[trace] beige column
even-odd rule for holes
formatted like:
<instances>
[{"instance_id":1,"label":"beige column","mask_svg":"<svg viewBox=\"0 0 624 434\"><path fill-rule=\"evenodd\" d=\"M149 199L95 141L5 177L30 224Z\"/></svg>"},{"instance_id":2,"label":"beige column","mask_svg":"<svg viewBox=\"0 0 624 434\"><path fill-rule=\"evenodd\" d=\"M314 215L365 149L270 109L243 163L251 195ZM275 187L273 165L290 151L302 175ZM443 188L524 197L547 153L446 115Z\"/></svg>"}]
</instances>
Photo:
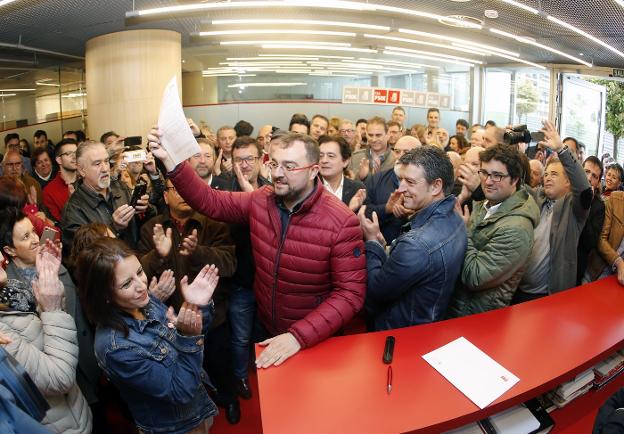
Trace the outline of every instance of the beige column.
<instances>
[{"instance_id":1,"label":"beige column","mask_svg":"<svg viewBox=\"0 0 624 434\"><path fill-rule=\"evenodd\" d=\"M203 77L201 70L193 72L185 72L182 74L183 92L183 106L210 104L218 103L217 77Z\"/></svg>"},{"instance_id":2,"label":"beige column","mask_svg":"<svg viewBox=\"0 0 624 434\"><path fill-rule=\"evenodd\" d=\"M182 91L181 72L181 37L179 33L167 30L131 30L104 35L90 39L86 45L86 77L88 120L88 136L93 139L98 139L104 132L112 130L124 136L142 136L144 140L149 128L157 122L163 91L167 83L173 76L177 77L180 96Z\"/></svg>"}]
</instances>

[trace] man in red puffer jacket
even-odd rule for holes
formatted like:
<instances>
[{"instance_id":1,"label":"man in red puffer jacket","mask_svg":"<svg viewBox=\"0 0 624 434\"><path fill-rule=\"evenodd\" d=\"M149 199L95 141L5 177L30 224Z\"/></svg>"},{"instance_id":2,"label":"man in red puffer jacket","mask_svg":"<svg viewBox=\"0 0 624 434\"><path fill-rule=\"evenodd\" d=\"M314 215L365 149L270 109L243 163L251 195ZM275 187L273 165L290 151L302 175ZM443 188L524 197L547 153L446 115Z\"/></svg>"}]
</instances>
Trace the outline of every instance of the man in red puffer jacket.
<instances>
[{"instance_id":1,"label":"man in red puffer jacket","mask_svg":"<svg viewBox=\"0 0 624 434\"><path fill-rule=\"evenodd\" d=\"M362 233L355 214L317 181L319 154L318 142L306 135L289 134L272 142L269 163L273 184L251 192L230 192L215 190L206 185L186 162L176 167L166 150L160 146L158 130L153 129L148 136L149 145L154 155L162 160L169 173L169 177L184 200L195 210L217 220L238 224L248 224L256 269L254 284L259 319L272 337L261 343L267 347L256 360L256 365L262 368L279 365L302 348L310 347L332 335L348 322L363 306L366 287L366 266Z\"/></svg>"}]
</instances>

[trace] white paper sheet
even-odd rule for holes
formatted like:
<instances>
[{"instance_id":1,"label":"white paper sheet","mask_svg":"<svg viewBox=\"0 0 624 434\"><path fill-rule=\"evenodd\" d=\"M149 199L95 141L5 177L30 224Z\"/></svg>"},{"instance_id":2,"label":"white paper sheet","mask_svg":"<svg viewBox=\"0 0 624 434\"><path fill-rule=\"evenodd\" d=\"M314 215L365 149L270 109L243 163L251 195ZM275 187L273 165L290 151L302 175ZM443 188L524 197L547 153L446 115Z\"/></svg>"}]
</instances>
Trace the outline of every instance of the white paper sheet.
<instances>
[{"instance_id":1,"label":"white paper sheet","mask_svg":"<svg viewBox=\"0 0 624 434\"><path fill-rule=\"evenodd\" d=\"M498 433L511 434L525 434L534 431L540 427L540 423L530 410L523 406L517 406L490 417L489 420Z\"/></svg>"},{"instance_id":2,"label":"white paper sheet","mask_svg":"<svg viewBox=\"0 0 624 434\"><path fill-rule=\"evenodd\" d=\"M517 383L519 379L486 354L463 337L461 337L423 356L427 362L480 408L484 408L495 400Z\"/></svg>"},{"instance_id":3,"label":"white paper sheet","mask_svg":"<svg viewBox=\"0 0 624 434\"><path fill-rule=\"evenodd\" d=\"M199 146L195 138L192 133L180 102L176 78L174 75L167 85L164 92L159 114L158 125L162 132L161 140L161 144L167 151L176 165L196 154L200 152Z\"/></svg>"}]
</instances>

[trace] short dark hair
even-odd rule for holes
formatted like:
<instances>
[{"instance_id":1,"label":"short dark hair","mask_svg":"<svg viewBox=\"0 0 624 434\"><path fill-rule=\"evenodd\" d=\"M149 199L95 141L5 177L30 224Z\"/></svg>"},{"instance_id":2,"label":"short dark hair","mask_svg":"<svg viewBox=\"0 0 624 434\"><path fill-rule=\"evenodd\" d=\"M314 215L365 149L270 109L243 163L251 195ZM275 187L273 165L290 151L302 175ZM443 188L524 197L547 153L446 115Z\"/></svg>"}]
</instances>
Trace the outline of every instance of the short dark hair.
<instances>
[{"instance_id":1,"label":"short dark hair","mask_svg":"<svg viewBox=\"0 0 624 434\"><path fill-rule=\"evenodd\" d=\"M458 134L451 136L449 139L449 145L453 138L457 140L459 146L458 149L461 150L466 149L471 147L471 146L469 142L463 134Z\"/></svg>"},{"instance_id":2,"label":"short dark hair","mask_svg":"<svg viewBox=\"0 0 624 434\"><path fill-rule=\"evenodd\" d=\"M418 148L408 151L399 158L399 163L403 165L413 165L422 167L426 181L431 184L437 179L441 179L443 184L443 191L445 196L451 195L454 184L454 171L453 166L447 154L441 149L435 146L429 145L425 145Z\"/></svg>"},{"instance_id":3,"label":"short dark hair","mask_svg":"<svg viewBox=\"0 0 624 434\"><path fill-rule=\"evenodd\" d=\"M249 147L255 147L257 155L259 157L261 156L261 152L256 139L249 136L243 136L237 138L234 142L232 149L234 150L239 149L243 149Z\"/></svg>"},{"instance_id":4,"label":"short dark hair","mask_svg":"<svg viewBox=\"0 0 624 434\"><path fill-rule=\"evenodd\" d=\"M67 145L72 144L78 146L78 144L76 140L68 138L69 139L64 139L62 140L56 145L55 150L55 157L59 157L62 153L63 152L62 148Z\"/></svg>"},{"instance_id":5,"label":"short dark hair","mask_svg":"<svg viewBox=\"0 0 624 434\"><path fill-rule=\"evenodd\" d=\"M505 165L511 180L518 180L517 188L519 188L524 178L523 165L520 155L517 149L511 146L498 144L487 149L479 153L479 156L481 163L495 160Z\"/></svg>"},{"instance_id":6,"label":"short dark hair","mask_svg":"<svg viewBox=\"0 0 624 434\"><path fill-rule=\"evenodd\" d=\"M14 247L13 238L13 229L16 224L27 217L21 209L17 207L9 207L1 210L0 213L0 249L2 249L6 246L10 247Z\"/></svg>"},{"instance_id":7,"label":"short dark hair","mask_svg":"<svg viewBox=\"0 0 624 434\"><path fill-rule=\"evenodd\" d=\"M109 327L120 331L127 336L128 328L123 318L123 311L115 304L113 295L116 283L115 274L115 266L121 260L134 255L131 249L121 240L104 237L91 242L88 249L83 249L79 256L75 265L75 271L78 288L78 294L83 308L88 319L96 326Z\"/></svg>"},{"instance_id":8,"label":"short dark hair","mask_svg":"<svg viewBox=\"0 0 624 434\"><path fill-rule=\"evenodd\" d=\"M406 113L405 109L401 106L395 106L392 111L393 112L397 110L399 110L403 112L404 114Z\"/></svg>"},{"instance_id":9,"label":"short dark hair","mask_svg":"<svg viewBox=\"0 0 624 434\"><path fill-rule=\"evenodd\" d=\"M485 127L490 126L496 127L497 126L495 121L491 120L487 120L485 124Z\"/></svg>"},{"instance_id":10,"label":"short dark hair","mask_svg":"<svg viewBox=\"0 0 624 434\"><path fill-rule=\"evenodd\" d=\"M284 136L282 136L274 142L279 148L287 148L291 147L294 143L299 141L304 143L305 148L306 152L306 157L310 163L315 164L319 162L319 156L320 152L318 142L311 137L305 134L295 133L292 132Z\"/></svg>"},{"instance_id":11,"label":"short dark hair","mask_svg":"<svg viewBox=\"0 0 624 434\"><path fill-rule=\"evenodd\" d=\"M306 115L301 113L295 113L291 118L289 125L289 131L290 131L293 125L296 124L307 126L308 132L310 127L310 123Z\"/></svg>"},{"instance_id":12,"label":"short dark hair","mask_svg":"<svg viewBox=\"0 0 624 434\"><path fill-rule=\"evenodd\" d=\"M36 130L33 136L33 137L38 138L42 136L44 136L47 140L47 135L46 131L42 130Z\"/></svg>"},{"instance_id":13,"label":"short dark hair","mask_svg":"<svg viewBox=\"0 0 624 434\"><path fill-rule=\"evenodd\" d=\"M19 209L22 209L26 203L27 199L27 195L25 186L21 181L5 175L5 176L0 177L0 210L9 207L15 207Z\"/></svg>"},{"instance_id":14,"label":"short dark hair","mask_svg":"<svg viewBox=\"0 0 624 434\"><path fill-rule=\"evenodd\" d=\"M340 136L336 136L322 135L318 141L319 147L325 143L334 142L338 144L342 160L345 161L351 158L352 153L351 148L344 138Z\"/></svg>"},{"instance_id":15,"label":"short dark hair","mask_svg":"<svg viewBox=\"0 0 624 434\"><path fill-rule=\"evenodd\" d=\"M370 124L376 124L383 125L384 127L384 132L388 133L387 132L388 128L385 118L378 116L374 116L367 121L367 126Z\"/></svg>"},{"instance_id":16,"label":"short dark hair","mask_svg":"<svg viewBox=\"0 0 624 434\"><path fill-rule=\"evenodd\" d=\"M588 162L593 164L599 167L600 169L600 173L599 177L602 178L603 172L603 166L599 158L595 156L591 155L593 156L588 156L583 162L583 166Z\"/></svg>"},{"instance_id":17,"label":"short dark hair","mask_svg":"<svg viewBox=\"0 0 624 434\"><path fill-rule=\"evenodd\" d=\"M437 112L439 114L440 112L438 108L429 108L427 112L427 117L430 113L434 112Z\"/></svg>"},{"instance_id":18,"label":"short dark hair","mask_svg":"<svg viewBox=\"0 0 624 434\"><path fill-rule=\"evenodd\" d=\"M393 121L389 121L386 126L386 130L390 130L388 129L393 126L398 126L400 131L402 132L404 128L403 127L399 122Z\"/></svg>"},{"instance_id":19,"label":"short dark hair","mask_svg":"<svg viewBox=\"0 0 624 434\"><path fill-rule=\"evenodd\" d=\"M77 137L77 141L80 143L85 141L87 138L85 132L81 130L75 130L74 133L75 133Z\"/></svg>"},{"instance_id":20,"label":"short dark hair","mask_svg":"<svg viewBox=\"0 0 624 434\"><path fill-rule=\"evenodd\" d=\"M48 151L47 148L38 148L33 151L33 153L31 159L31 164L34 169L34 167L36 162L40 155L45 154L47 154L49 159L52 161L52 157Z\"/></svg>"},{"instance_id":21,"label":"short dark hair","mask_svg":"<svg viewBox=\"0 0 624 434\"><path fill-rule=\"evenodd\" d=\"M8 145L9 141L15 139L19 140L20 138L19 134L15 133L10 133L5 135L4 140L5 146Z\"/></svg>"},{"instance_id":22,"label":"short dark hair","mask_svg":"<svg viewBox=\"0 0 624 434\"><path fill-rule=\"evenodd\" d=\"M101 143L105 143L108 138L112 136L119 137L119 134L118 134L113 131L108 131L101 135L100 140Z\"/></svg>"},{"instance_id":23,"label":"short dark hair","mask_svg":"<svg viewBox=\"0 0 624 434\"><path fill-rule=\"evenodd\" d=\"M358 125L361 123L366 123L366 124L368 123L367 119L361 118L357 120L355 125L357 126Z\"/></svg>"},{"instance_id":24,"label":"short dark hair","mask_svg":"<svg viewBox=\"0 0 624 434\"><path fill-rule=\"evenodd\" d=\"M236 133L237 137L250 136L252 135L254 128L250 123L244 120L240 120L235 124L234 129Z\"/></svg>"},{"instance_id":25,"label":"short dark hair","mask_svg":"<svg viewBox=\"0 0 624 434\"><path fill-rule=\"evenodd\" d=\"M456 126L459 125L460 125L464 127L467 129L469 128L469 126L468 122L464 119L458 119L456 122Z\"/></svg>"}]
</instances>

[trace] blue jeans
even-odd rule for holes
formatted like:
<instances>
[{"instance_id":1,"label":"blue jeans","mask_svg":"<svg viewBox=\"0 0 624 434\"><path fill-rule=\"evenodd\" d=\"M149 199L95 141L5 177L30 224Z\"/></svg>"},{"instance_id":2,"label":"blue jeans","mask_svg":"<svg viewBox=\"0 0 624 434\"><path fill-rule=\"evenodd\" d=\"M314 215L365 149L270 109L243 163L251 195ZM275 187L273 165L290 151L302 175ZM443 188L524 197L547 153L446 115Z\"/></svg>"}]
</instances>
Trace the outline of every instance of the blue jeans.
<instances>
[{"instance_id":1,"label":"blue jeans","mask_svg":"<svg viewBox=\"0 0 624 434\"><path fill-rule=\"evenodd\" d=\"M256 302L254 293L252 289L238 286L234 286L230 296L228 311L231 333L230 340L232 351L233 367L235 378L244 379L248 378L248 369L251 340L254 324L254 317L256 310Z\"/></svg>"}]
</instances>

